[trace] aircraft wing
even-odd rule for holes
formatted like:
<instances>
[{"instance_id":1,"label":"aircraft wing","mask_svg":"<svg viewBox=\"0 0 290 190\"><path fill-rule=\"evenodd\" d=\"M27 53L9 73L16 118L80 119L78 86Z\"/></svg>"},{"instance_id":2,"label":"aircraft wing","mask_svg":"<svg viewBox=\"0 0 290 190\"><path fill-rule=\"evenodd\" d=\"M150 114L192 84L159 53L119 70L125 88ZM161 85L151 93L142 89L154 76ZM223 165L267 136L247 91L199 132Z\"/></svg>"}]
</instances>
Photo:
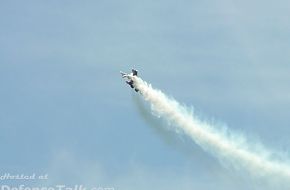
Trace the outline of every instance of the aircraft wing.
<instances>
[{"instance_id":1,"label":"aircraft wing","mask_svg":"<svg viewBox=\"0 0 290 190\"><path fill-rule=\"evenodd\" d=\"M138 72L137 70L133 69L132 68L132 72L133 76L137 76Z\"/></svg>"}]
</instances>

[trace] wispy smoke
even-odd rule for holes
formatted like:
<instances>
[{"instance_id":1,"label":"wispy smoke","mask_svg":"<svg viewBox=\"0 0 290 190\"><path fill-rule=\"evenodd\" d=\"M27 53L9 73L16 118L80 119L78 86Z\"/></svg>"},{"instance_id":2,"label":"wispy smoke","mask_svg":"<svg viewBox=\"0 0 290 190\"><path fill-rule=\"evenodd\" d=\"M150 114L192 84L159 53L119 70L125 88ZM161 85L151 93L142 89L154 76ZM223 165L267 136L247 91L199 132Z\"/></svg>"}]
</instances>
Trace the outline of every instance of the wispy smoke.
<instances>
[{"instance_id":1,"label":"wispy smoke","mask_svg":"<svg viewBox=\"0 0 290 190\"><path fill-rule=\"evenodd\" d=\"M205 150L215 156L223 163L225 163L237 170L249 173L252 177L261 179L271 179L271 181L277 184L289 187L290 181L290 166L285 160L283 161L274 154L259 145L250 143L241 135L231 132L225 128L221 129L216 126L205 121L200 120L193 112L180 104L175 100L166 96L166 95L159 90L155 89L140 78L136 77L133 77L134 83L146 101L150 103L153 114L166 120L175 129L173 130L181 131L188 136Z\"/></svg>"}]
</instances>

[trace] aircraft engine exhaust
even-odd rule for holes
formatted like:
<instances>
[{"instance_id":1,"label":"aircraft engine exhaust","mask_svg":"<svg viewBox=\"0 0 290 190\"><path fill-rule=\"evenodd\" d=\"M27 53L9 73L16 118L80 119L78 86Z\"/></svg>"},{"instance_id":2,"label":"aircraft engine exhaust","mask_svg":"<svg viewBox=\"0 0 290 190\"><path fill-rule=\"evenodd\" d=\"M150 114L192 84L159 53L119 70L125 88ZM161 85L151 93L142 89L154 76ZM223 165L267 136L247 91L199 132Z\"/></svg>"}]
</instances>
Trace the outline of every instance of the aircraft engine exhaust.
<instances>
[{"instance_id":1,"label":"aircraft engine exhaust","mask_svg":"<svg viewBox=\"0 0 290 190\"><path fill-rule=\"evenodd\" d=\"M187 135L206 152L210 153L224 163L225 162L230 166L235 169L249 173L252 177L262 179L271 179L279 184L287 184L287 188L290 180L290 166L288 161L279 158L264 148L260 147L255 149L255 144L251 144L250 142L246 142L246 139L241 135L232 133L228 130L225 132L212 124L201 120L195 115L190 110L173 99L167 96L159 90L154 88L137 76L133 76L130 78L134 83L134 87L138 89L140 94L144 97L145 101L149 102L152 112L170 123L172 127L182 131L186 135Z\"/></svg>"}]
</instances>

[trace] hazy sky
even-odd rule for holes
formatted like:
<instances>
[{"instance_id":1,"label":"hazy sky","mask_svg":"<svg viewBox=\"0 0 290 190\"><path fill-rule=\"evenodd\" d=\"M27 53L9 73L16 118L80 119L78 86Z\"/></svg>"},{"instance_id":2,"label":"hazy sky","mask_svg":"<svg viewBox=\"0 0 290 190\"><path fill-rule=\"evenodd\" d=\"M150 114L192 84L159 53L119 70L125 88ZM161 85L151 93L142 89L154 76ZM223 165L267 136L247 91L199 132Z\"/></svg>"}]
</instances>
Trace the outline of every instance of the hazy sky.
<instances>
[{"instance_id":1,"label":"hazy sky","mask_svg":"<svg viewBox=\"0 0 290 190\"><path fill-rule=\"evenodd\" d=\"M201 117L227 125L232 130L241 132L250 138L261 142L272 150L278 150L285 154L289 152L290 116L290 60L289 56L290 46L289 2L281 0L275 2L222 0L204 1L171 0L123 1L104 0L88 1L12 1L0 1L0 151L0 173L49 174L49 180L34 182L38 184L81 184L93 186L113 187L117 190L145 189L172 190L179 189L224 190L237 189L242 190L267 188L262 181L250 178L238 172L224 167L221 163L188 139L166 130L166 124L152 116L146 104L120 79L119 70L128 71L135 66L142 78L184 104L192 106ZM0 181L17 185L25 182L13 181Z\"/></svg>"}]
</instances>

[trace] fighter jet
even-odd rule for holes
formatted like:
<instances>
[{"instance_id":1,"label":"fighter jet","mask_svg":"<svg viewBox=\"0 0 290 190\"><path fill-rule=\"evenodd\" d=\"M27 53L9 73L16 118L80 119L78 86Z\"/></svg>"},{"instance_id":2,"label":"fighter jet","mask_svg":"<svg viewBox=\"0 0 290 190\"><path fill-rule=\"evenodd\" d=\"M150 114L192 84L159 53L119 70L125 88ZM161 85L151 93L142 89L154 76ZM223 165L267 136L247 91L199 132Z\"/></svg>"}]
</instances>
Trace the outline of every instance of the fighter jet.
<instances>
[{"instance_id":1,"label":"fighter jet","mask_svg":"<svg viewBox=\"0 0 290 190\"><path fill-rule=\"evenodd\" d=\"M134 86L134 82L132 78L133 76L137 76L138 72L137 70L133 69L132 68L132 73L128 74L121 71L120 72L122 76L122 78L127 78L128 80L126 82L130 87L135 89L136 92L140 91Z\"/></svg>"}]
</instances>

